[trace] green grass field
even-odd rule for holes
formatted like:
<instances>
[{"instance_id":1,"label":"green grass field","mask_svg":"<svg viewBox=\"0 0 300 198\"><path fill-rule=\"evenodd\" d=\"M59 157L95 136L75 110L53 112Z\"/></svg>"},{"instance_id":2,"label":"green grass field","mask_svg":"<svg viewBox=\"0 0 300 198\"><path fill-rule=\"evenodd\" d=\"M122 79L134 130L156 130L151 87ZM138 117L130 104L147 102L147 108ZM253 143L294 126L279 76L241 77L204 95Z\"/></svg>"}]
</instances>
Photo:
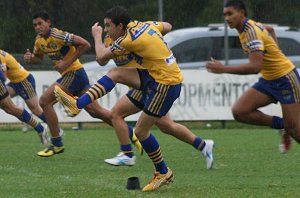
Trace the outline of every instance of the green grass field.
<instances>
[{"instance_id":1,"label":"green grass field","mask_svg":"<svg viewBox=\"0 0 300 198\"><path fill-rule=\"evenodd\" d=\"M140 191L130 191L125 188L128 177L137 176L140 180L141 188L152 178L153 167L147 155L137 157L137 164L132 167L116 167L105 164L102 160L115 156L119 151L119 146L113 130L109 128L85 129L77 132L65 129L64 143L66 148L65 153L48 158L40 158L35 153L42 149L35 132L21 133L20 129L8 130L1 128L0 137L0 197L109 197L213 197L217 198L230 197L299 197L300 179L300 148L294 141L291 151L286 154L279 154L278 148L279 140L278 134L273 130L259 128L241 129L206 129L192 130L202 137L214 139L216 146L214 150L215 165L213 170L206 170L204 161L197 151L190 146L172 137L153 130L161 146L165 160L168 166L172 168L175 176L174 183L163 187L157 192L144 193Z\"/></svg>"}]
</instances>

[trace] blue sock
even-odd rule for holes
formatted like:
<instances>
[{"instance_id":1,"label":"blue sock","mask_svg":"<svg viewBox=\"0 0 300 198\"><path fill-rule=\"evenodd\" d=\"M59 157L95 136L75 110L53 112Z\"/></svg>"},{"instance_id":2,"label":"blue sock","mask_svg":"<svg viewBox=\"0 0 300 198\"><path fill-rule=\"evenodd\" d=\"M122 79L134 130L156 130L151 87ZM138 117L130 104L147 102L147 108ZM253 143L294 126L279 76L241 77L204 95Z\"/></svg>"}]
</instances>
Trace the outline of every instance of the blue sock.
<instances>
[{"instance_id":1,"label":"blue sock","mask_svg":"<svg viewBox=\"0 0 300 198\"><path fill-rule=\"evenodd\" d=\"M132 127L128 125L128 129L129 135L130 140L132 141L133 133L133 128Z\"/></svg>"},{"instance_id":2,"label":"blue sock","mask_svg":"<svg viewBox=\"0 0 300 198\"><path fill-rule=\"evenodd\" d=\"M90 96L86 93L84 94L79 98L77 99L76 104L79 109L82 109L93 101L91 100Z\"/></svg>"},{"instance_id":3,"label":"blue sock","mask_svg":"<svg viewBox=\"0 0 300 198\"><path fill-rule=\"evenodd\" d=\"M39 133L40 133L44 131L44 127L39 123L38 124L34 129Z\"/></svg>"},{"instance_id":4,"label":"blue sock","mask_svg":"<svg viewBox=\"0 0 300 198\"><path fill-rule=\"evenodd\" d=\"M58 137L53 137L52 136L51 141L54 146L60 147L63 146L62 139L60 136Z\"/></svg>"},{"instance_id":5,"label":"blue sock","mask_svg":"<svg viewBox=\"0 0 300 198\"><path fill-rule=\"evenodd\" d=\"M84 94L79 98L77 100L76 104L79 109L82 109L93 101L105 95L109 92L115 87L115 83L107 76L105 75L100 79Z\"/></svg>"},{"instance_id":6,"label":"blue sock","mask_svg":"<svg viewBox=\"0 0 300 198\"><path fill-rule=\"evenodd\" d=\"M272 123L271 128L278 129L283 129L284 127L284 123L282 118L275 116L273 116L272 119Z\"/></svg>"},{"instance_id":7,"label":"blue sock","mask_svg":"<svg viewBox=\"0 0 300 198\"><path fill-rule=\"evenodd\" d=\"M133 153L132 149L131 144L127 144L125 145L121 145L120 148L122 152L126 155L131 158L133 157Z\"/></svg>"},{"instance_id":8,"label":"blue sock","mask_svg":"<svg viewBox=\"0 0 300 198\"><path fill-rule=\"evenodd\" d=\"M156 169L156 171L160 172L162 174L166 174L168 171L167 167L163 159L161 152L160 147L155 137L151 134L150 135L146 140L145 140L141 142L142 145L144 149L154 164Z\"/></svg>"},{"instance_id":9,"label":"blue sock","mask_svg":"<svg viewBox=\"0 0 300 198\"><path fill-rule=\"evenodd\" d=\"M21 116L17 118L19 119L19 120L28 124L32 127L39 133L43 132L44 128L41 124L36 121L29 113L28 111L24 109Z\"/></svg>"},{"instance_id":10,"label":"blue sock","mask_svg":"<svg viewBox=\"0 0 300 198\"><path fill-rule=\"evenodd\" d=\"M200 137L196 137L193 143L193 147L194 147L198 150L202 151L206 144L204 140L203 141Z\"/></svg>"},{"instance_id":11,"label":"blue sock","mask_svg":"<svg viewBox=\"0 0 300 198\"><path fill-rule=\"evenodd\" d=\"M21 121L26 123L30 123L29 122L31 118L31 115L28 113L29 112L24 109L21 116L17 118Z\"/></svg>"},{"instance_id":12,"label":"blue sock","mask_svg":"<svg viewBox=\"0 0 300 198\"><path fill-rule=\"evenodd\" d=\"M42 121L46 123L46 119L44 111L39 117Z\"/></svg>"}]
</instances>

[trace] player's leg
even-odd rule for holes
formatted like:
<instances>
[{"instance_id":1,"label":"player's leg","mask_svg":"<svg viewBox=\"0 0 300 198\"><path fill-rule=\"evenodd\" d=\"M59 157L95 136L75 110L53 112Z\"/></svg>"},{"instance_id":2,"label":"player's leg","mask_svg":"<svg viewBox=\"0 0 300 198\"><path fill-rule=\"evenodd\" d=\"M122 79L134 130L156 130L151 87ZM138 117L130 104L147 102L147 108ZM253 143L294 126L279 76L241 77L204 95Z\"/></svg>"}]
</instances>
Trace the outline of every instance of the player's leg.
<instances>
[{"instance_id":1,"label":"player's leg","mask_svg":"<svg viewBox=\"0 0 300 198\"><path fill-rule=\"evenodd\" d=\"M172 120L168 114L167 115L160 118L156 123L156 125L162 132L173 136L180 140L189 144L199 151L206 161L206 165L207 169L211 169L213 165L213 150L214 144L213 140L205 140L191 132L187 127L181 124L177 123Z\"/></svg>"},{"instance_id":2,"label":"player's leg","mask_svg":"<svg viewBox=\"0 0 300 198\"><path fill-rule=\"evenodd\" d=\"M296 140L300 145L300 103L295 103L293 104L282 104L282 110L284 122L285 129L289 135L291 135L295 141Z\"/></svg>"},{"instance_id":3,"label":"player's leg","mask_svg":"<svg viewBox=\"0 0 300 198\"><path fill-rule=\"evenodd\" d=\"M112 115L112 119L113 123L119 123L115 126L114 126L116 133L120 143L120 148L121 152L115 157L110 159L105 159L105 162L109 164L116 165L131 165L135 164L135 159L130 143L130 141L136 146L140 154L142 154L143 150L142 146L139 141L136 137L132 129L124 120L124 118L137 112L139 112L139 109L133 105L130 101L127 96L123 96L114 106L111 111Z\"/></svg>"},{"instance_id":4,"label":"player's leg","mask_svg":"<svg viewBox=\"0 0 300 198\"><path fill-rule=\"evenodd\" d=\"M19 107L14 104L9 95L7 91L7 94L1 95L0 93L0 107L7 113L14 116L20 120L20 121L24 122L32 127L38 134L42 144L46 147L47 147L49 143L48 141L47 132L47 128L43 127L35 118L24 109ZM1 84L0 86L1 88Z\"/></svg>"},{"instance_id":5,"label":"player's leg","mask_svg":"<svg viewBox=\"0 0 300 198\"><path fill-rule=\"evenodd\" d=\"M17 94L15 90L13 89L14 88L9 85L12 83L8 83L7 86L6 85L8 91L11 98L15 97ZM29 129L27 124L23 122L23 125L21 130L23 131L21 132L27 132Z\"/></svg>"},{"instance_id":6,"label":"player's leg","mask_svg":"<svg viewBox=\"0 0 300 198\"><path fill-rule=\"evenodd\" d=\"M296 68L290 72L285 76L276 81L276 83L273 83L274 88L280 82L280 88L276 95L281 104L284 121L284 127L288 134L290 134L299 144L300 142L300 88L300 77L298 72Z\"/></svg>"},{"instance_id":7,"label":"player's leg","mask_svg":"<svg viewBox=\"0 0 300 198\"><path fill-rule=\"evenodd\" d=\"M46 122L46 118L44 113L39 103L39 101L38 97L36 93L36 87L35 80L32 74L30 74L26 79L19 83L15 84L15 89L17 92L17 94L21 96L24 100L26 104L33 114L40 118L43 122Z\"/></svg>"},{"instance_id":8,"label":"player's leg","mask_svg":"<svg viewBox=\"0 0 300 198\"><path fill-rule=\"evenodd\" d=\"M107 109L101 106L98 102L99 101L93 101L93 102L89 104L84 108L93 118L97 118L103 120L103 121L111 126L112 126L112 122L111 121L112 117L111 116L111 112Z\"/></svg>"},{"instance_id":9,"label":"player's leg","mask_svg":"<svg viewBox=\"0 0 300 198\"><path fill-rule=\"evenodd\" d=\"M39 100L37 96L38 95L36 95L29 99L26 99L25 102L28 107L32 113L38 117L44 122L46 122L46 118L44 113L41 107L40 108Z\"/></svg>"},{"instance_id":10,"label":"player's leg","mask_svg":"<svg viewBox=\"0 0 300 198\"><path fill-rule=\"evenodd\" d=\"M106 116L109 124L111 124L113 118L115 122L122 123L118 125L119 129L115 130L120 143L120 148L121 152L115 157L111 159L106 159L105 162L110 164L117 165L135 165L135 157L134 157L130 141L132 141L139 151L141 155L143 150L137 138L135 136L131 127L124 121L124 116L122 112L119 117L119 113L125 108L127 109L126 104L123 104L122 100L118 101L114 108L113 107L112 112L106 111L108 112L98 112L98 114L102 114L101 117ZM97 97L92 99L93 102L84 107L88 111L90 109L94 109L95 102L94 100L98 98L101 94L106 93L114 87L114 85L109 83L111 82L116 83L120 82L124 83L133 79L138 79L138 73L136 69L124 70L110 70L107 75L102 78L93 86L86 92L89 99L92 97L97 96ZM126 76L126 77L131 76L131 78L121 80L123 79L119 76ZM77 100L77 104L80 104L81 97ZM124 73L121 75L118 73L122 72ZM129 115L129 112L126 113ZM119 74L117 75L115 73ZM95 104L98 105L98 103Z\"/></svg>"},{"instance_id":11,"label":"player's leg","mask_svg":"<svg viewBox=\"0 0 300 198\"><path fill-rule=\"evenodd\" d=\"M291 139L287 133L285 133L284 126L284 122L282 118L277 116L270 116L258 110L258 108L262 107L274 102L281 101L284 96L282 95L281 88L277 87L279 84L277 81L275 82L265 80L260 78L258 82L251 88L244 93L237 101L234 105L232 109L233 114L236 120L246 123L251 124L269 126L275 129L279 129L279 133L281 136L281 144L279 144L280 152L285 153L290 147L291 143ZM282 79L281 86L286 84L286 80Z\"/></svg>"},{"instance_id":12,"label":"player's leg","mask_svg":"<svg viewBox=\"0 0 300 198\"><path fill-rule=\"evenodd\" d=\"M131 68L125 68L117 67L119 68L114 68L110 70L107 74L101 78L85 93L77 99L70 96L58 87L56 89L56 96L59 102L63 104L66 108L68 115L72 117L78 114L81 111L79 110L84 108L93 101L98 99L110 92L114 88L116 83L121 83L138 89L140 85L137 69Z\"/></svg>"},{"instance_id":13,"label":"player's leg","mask_svg":"<svg viewBox=\"0 0 300 198\"><path fill-rule=\"evenodd\" d=\"M258 108L263 107L274 102L274 99L269 96L265 94L260 92L253 88L250 88L241 95L235 103L232 108L232 112L234 117L237 121L249 124L261 125L266 126L272 126L272 123L273 117L264 113L259 110L258 109ZM282 126L281 126L277 129L281 129L284 127ZM282 124L283 126L283 122L281 122Z\"/></svg>"},{"instance_id":14,"label":"player's leg","mask_svg":"<svg viewBox=\"0 0 300 198\"><path fill-rule=\"evenodd\" d=\"M150 129L161 117L166 115L172 106L175 100L179 97L181 89L181 84L175 85L166 85L157 83L149 74L147 70L139 70L139 75L142 81L141 85L142 85L141 89L146 96L146 99L144 103L144 108L137 122L135 132L142 145L144 150L152 161L155 167L156 171L153 178L143 189L143 191L150 191L158 189L161 185L167 184L173 179L173 175L172 170L168 168L165 162L161 151L160 146L154 135L150 133Z\"/></svg>"},{"instance_id":15,"label":"player's leg","mask_svg":"<svg viewBox=\"0 0 300 198\"><path fill-rule=\"evenodd\" d=\"M54 95L54 89L55 85L60 86L60 84L56 82L50 86L42 95L40 98L39 102L41 107L42 108L46 118L46 121L50 130L51 136L51 141L52 145L48 148L42 151L38 152L38 155L42 157L48 157L64 152L64 148L61 135L60 136L60 131L57 114L56 113L53 106L56 102L56 99Z\"/></svg>"},{"instance_id":16,"label":"player's leg","mask_svg":"<svg viewBox=\"0 0 300 198\"><path fill-rule=\"evenodd\" d=\"M30 74L27 78L20 82L16 83L11 83L13 82L8 83L7 87L10 94L10 96L14 96L19 95L25 102L28 107L32 113L38 117L44 122L46 122L46 119L42 109L39 104L38 98L36 94L35 85L35 80L32 74ZM22 129L23 133L27 131L27 125L24 125ZM48 126L43 125L46 127Z\"/></svg>"},{"instance_id":17,"label":"player's leg","mask_svg":"<svg viewBox=\"0 0 300 198\"><path fill-rule=\"evenodd\" d=\"M148 155L155 167L155 171L153 179L143 188L143 191L151 191L156 190L163 185L167 184L173 180L173 174L171 169L167 167L167 166L163 158L162 152L160 148L160 146L157 140L154 135L149 132L150 128L156 123L159 118L159 117L152 116L145 114L147 113L142 112L138 120L136 125L135 132L143 147L143 148Z\"/></svg>"}]
</instances>

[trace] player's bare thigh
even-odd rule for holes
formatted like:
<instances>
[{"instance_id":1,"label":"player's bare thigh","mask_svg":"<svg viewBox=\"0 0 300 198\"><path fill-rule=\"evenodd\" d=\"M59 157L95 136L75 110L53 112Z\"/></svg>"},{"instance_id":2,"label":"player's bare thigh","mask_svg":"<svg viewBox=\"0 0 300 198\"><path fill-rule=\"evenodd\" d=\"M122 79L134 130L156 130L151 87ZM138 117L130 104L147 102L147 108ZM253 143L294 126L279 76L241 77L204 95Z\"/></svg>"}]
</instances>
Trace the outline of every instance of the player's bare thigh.
<instances>
[{"instance_id":1,"label":"player's bare thigh","mask_svg":"<svg viewBox=\"0 0 300 198\"><path fill-rule=\"evenodd\" d=\"M275 102L273 98L267 95L260 92L253 88L250 88L242 94L237 100L233 106L232 109L233 114L243 114L251 112L256 110L261 107L265 106L274 102Z\"/></svg>"},{"instance_id":2,"label":"player's bare thigh","mask_svg":"<svg viewBox=\"0 0 300 198\"><path fill-rule=\"evenodd\" d=\"M133 88L138 89L140 88L140 79L138 71L136 68L127 68L117 67L110 69L109 72L108 71L107 76L113 80L114 82L123 84L129 86Z\"/></svg>"},{"instance_id":3,"label":"player's bare thigh","mask_svg":"<svg viewBox=\"0 0 300 198\"><path fill-rule=\"evenodd\" d=\"M48 88L41 96L40 99L40 104L43 109L43 106L47 105L51 105L52 106L57 102L56 99L55 95L54 94L54 89L55 85L57 85L61 87L65 92L66 90L66 89L60 85L61 84L54 82L56 83L54 83L49 87ZM67 93L69 93L68 90Z\"/></svg>"},{"instance_id":4,"label":"player's bare thigh","mask_svg":"<svg viewBox=\"0 0 300 198\"><path fill-rule=\"evenodd\" d=\"M20 116L22 114L23 110L23 109L15 105L12 100L10 96L8 94L8 96L4 98L1 100L0 101L0 108L4 110L6 113L16 116Z\"/></svg>"},{"instance_id":5,"label":"player's bare thigh","mask_svg":"<svg viewBox=\"0 0 300 198\"><path fill-rule=\"evenodd\" d=\"M140 111L140 109L135 106L129 99L125 94L124 96L122 96L120 100L118 100L116 104L114 106L111 111L112 111L113 116L116 116L124 118L130 115L132 115Z\"/></svg>"}]
</instances>

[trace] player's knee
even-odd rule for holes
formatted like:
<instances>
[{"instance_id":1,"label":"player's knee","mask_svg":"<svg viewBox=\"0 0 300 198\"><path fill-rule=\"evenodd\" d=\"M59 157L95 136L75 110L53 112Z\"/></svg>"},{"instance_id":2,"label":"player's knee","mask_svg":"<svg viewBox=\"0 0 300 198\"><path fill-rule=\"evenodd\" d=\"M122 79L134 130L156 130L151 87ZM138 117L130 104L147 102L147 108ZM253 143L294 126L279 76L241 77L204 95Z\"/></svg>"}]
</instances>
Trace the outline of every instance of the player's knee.
<instances>
[{"instance_id":1,"label":"player's knee","mask_svg":"<svg viewBox=\"0 0 300 198\"><path fill-rule=\"evenodd\" d=\"M115 82L119 82L120 80L121 78L122 80L122 74L121 76L118 68L119 67L116 67L111 69L107 72L107 76L108 76Z\"/></svg>"},{"instance_id":2,"label":"player's knee","mask_svg":"<svg viewBox=\"0 0 300 198\"><path fill-rule=\"evenodd\" d=\"M232 113L235 120L239 121L243 121L245 116L244 117L244 113L238 108L235 107L235 106L231 109L232 111Z\"/></svg>"},{"instance_id":3,"label":"player's knee","mask_svg":"<svg viewBox=\"0 0 300 198\"><path fill-rule=\"evenodd\" d=\"M42 98L41 96L39 100L39 104L43 110L47 105L46 99L42 96Z\"/></svg>"},{"instance_id":4,"label":"player's knee","mask_svg":"<svg viewBox=\"0 0 300 198\"><path fill-rule=\"evenodd\" d=\"M112 109L111 112L111 118L113 122L118 120L123 119L123 117L120 112L115 109Z\"/></svg>"}]
</instances>

